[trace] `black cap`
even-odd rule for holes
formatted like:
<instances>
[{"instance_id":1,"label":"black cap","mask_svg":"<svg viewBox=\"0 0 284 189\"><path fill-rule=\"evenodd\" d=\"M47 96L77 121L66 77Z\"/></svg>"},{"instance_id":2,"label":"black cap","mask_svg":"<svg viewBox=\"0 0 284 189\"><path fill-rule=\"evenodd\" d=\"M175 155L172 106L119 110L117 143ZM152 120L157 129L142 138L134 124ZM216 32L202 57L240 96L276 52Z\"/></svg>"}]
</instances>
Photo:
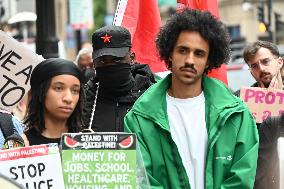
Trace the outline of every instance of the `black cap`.
<instances>
[{"instance_id":1,"label":"black cap","mask_svg":"<svg viewBox=\"0 0 284 189\"><path fill-rule=\"evenodd\" d=\"M117 57L124 57L129 52L131 45L131 35L129 31L127 29L120 26L105 26L95 31L92 36L93 54L92 53L93 59L95 59L102 56L109 55Z\"/></svg>"}]
</instances>

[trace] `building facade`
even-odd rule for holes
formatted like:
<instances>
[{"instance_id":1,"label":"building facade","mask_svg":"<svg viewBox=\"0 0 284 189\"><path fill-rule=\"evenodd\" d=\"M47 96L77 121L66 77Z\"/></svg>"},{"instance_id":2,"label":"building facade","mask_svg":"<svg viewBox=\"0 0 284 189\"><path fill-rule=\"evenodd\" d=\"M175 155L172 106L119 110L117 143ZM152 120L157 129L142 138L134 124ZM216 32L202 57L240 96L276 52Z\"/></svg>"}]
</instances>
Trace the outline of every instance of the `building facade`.
<instances>
[{"instance_id":1,"label":"building facade","mask_svg":"<svg viewBox=\"0 0 284 189\"><path fill-rule=\"evenodd\" d=\"M218 0L219 12L221 19L227 27L232 38L233 39L243 38L247 42L252 42L258 39L269 40L278 44L284 44L284 27L283 29L284 15L283 11L284 9L284 0ZM259 11L259 7L263 7L263 20L266 29L260 28ZM276 24L280 22L281 26ZM276 19L276 14L279 15ZM275 21L278 20L278 22Z\"/></svg>"}]
</instances>

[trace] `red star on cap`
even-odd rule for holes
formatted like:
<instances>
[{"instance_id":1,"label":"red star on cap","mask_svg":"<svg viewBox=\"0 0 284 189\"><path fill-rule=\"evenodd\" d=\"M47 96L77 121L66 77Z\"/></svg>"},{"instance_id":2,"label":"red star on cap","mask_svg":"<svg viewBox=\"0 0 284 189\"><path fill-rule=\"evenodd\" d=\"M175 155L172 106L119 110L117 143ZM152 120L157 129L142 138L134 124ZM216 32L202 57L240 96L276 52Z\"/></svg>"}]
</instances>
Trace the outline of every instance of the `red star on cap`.
<instances>
[{"instance_id":1,"label":"red star on cap","mask_svg":"<svg viewBox=\"0 0 284 189\"><path fill-rule=\"evenodd\" d=\"M108 43L107 42L109 43L110 42L110 38L112 38L112 36L108 36L108 34L104 34L106 35L101 37L102 38L104 43Z\"/></svg>"}]
</instances>

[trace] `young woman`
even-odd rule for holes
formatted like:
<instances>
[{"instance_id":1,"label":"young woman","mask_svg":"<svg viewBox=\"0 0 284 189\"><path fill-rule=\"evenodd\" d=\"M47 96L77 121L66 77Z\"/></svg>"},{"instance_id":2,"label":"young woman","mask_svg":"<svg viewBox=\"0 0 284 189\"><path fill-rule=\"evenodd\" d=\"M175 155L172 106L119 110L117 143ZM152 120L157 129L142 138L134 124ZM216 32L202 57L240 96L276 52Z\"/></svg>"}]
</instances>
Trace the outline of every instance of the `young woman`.
<instances>
[{"instance_id":1,"label":"young woman","mask_svg":"<svg viewBox=\"0 0 284 189\"><path fill-rule=\"evenodd\" d=\"M26 117L24 122L27 127L25 134L29 145L34 145L52 143L56 143L60 144L60 138L62 133L71 132L79 132L82 127L81 114L84 100L82 95L81 82L82 74L80 69L72 62L67 60L56 58L50 58L42 62L35 67L32 73L30 82L31 86L30 97Z\"/></svg>"}]
</instances>

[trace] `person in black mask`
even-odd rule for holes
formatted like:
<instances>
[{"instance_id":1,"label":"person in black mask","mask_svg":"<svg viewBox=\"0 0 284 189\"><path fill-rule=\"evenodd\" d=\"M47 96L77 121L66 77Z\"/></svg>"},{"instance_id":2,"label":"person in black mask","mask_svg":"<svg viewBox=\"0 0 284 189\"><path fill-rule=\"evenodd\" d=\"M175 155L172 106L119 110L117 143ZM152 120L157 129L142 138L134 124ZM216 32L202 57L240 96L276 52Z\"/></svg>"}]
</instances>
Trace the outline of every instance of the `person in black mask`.
<instances>
[{"instance_id":1,"label":"person in black mask","mask_svg":"<svg viewBox=\"0 0 284 189\"><path fill-rule=\"evenodd\" d=\"M138 97L149 87L155 82L154 76L151 71L148 65L144 64L137 64L135 61L135 54L131 50L131 36L129 31L125 28L118 26L105 26L95 31L92 36L93 53L92 54L96 72L96 76L92 77L85 86L86 102L83 111L83 118L84 124L94 131L97 132L124 132L124 116L130 109Z\"/></svg>"}]
</instances>

